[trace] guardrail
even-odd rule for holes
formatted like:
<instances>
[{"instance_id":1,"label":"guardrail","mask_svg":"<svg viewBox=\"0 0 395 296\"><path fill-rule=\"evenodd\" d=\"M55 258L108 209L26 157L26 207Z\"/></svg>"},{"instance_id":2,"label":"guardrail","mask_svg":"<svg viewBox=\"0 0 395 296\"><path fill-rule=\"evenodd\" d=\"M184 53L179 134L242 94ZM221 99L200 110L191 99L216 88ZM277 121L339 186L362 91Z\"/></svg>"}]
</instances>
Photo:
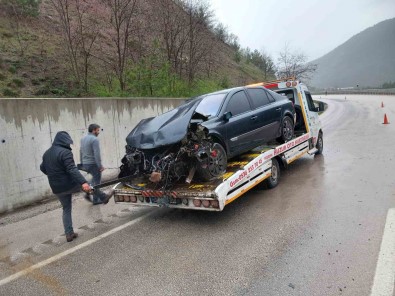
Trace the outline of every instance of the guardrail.
<instances>
[{"instance_id":1,"label":"guardrail","mask_svg":"<svg viewBox=\"0 0 395 296\"><path fill-rule=\"evenodd\" d=\"M368 89L366 90L338 90L318 91L312 91L311 93L314 95L338 95L336 94L343 95L341 94L349 95L356 94L375 95L395 95L395 89Z\"/></svg>"}]
</instances>

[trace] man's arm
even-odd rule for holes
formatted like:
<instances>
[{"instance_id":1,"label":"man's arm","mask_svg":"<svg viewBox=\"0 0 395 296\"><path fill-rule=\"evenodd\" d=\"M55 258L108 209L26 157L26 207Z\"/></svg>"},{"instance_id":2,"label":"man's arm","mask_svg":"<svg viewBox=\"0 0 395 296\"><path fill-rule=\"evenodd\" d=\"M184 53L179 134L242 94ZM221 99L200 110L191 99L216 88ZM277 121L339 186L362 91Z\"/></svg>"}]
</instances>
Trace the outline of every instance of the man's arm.
<instances>
[{"instance_id":1,"label":"man's arm","mask_svg":"<svg viewBox=\"0 0 395 296\"><path fill-rule=\"evenodd\" d=\"M74 161L72 152L70 151L64 151L61 156L63 164L65 168L68 173L76 183L82 185L86 183L87 183L86 179L84 178L77 168Z\"/></svg>"},{"instance_id":2,"label":"man's arm","mask_svg":"<svg viewBox=\"0 0 395 296\"><path fill-rule=\"evenodd\" d=\"M47 172L44 165L44 162L42 162L40 166L40 170L46 175L47 175Z\"/></svg>"},{"instance_id":3,"label":"man's arm","mask_svg":"<svg viewBox=\"0 0 395 296\"><path fill-rule=\"evenodd\" d=\"M99 169L103 169L103 167L101 161L100 149L99 140L97 139L95 139L92 144L93 151L95 159L96 165L97 165Z\"/></svg>"},{"instance_id":4,"label":"man's arm","mask_svg":"<svg viewBox=\"0 0 395 296\"><path fill-rule=\"evenodd\" d=\"M82 148L83 142L81 138L80 147L80 164L84 163L82 161Z\"/></svg>"}]
</instances>

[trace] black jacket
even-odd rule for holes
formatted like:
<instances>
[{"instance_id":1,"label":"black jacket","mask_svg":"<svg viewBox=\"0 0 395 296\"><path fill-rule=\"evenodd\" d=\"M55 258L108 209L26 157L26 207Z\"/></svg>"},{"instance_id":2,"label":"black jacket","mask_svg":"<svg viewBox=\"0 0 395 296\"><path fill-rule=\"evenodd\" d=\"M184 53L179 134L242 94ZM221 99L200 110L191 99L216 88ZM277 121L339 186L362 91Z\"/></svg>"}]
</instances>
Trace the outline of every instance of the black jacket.
<instances>
[{"instance_id":1,"label":"black jacket","mask_svg":"<svg viewBox=\"0 0 395 296\"><path fill-rule=\"evenodd\" d=\"M43 154L43 161L40 167L41 171L48 176L50 186L54 194L57 194L68 191L79 185L87 182L85 178L81 174L77 168L74 161L70 146L73 142L69 134L65 130L57 133L51 147Z\"/></svg>"}]
</instances>

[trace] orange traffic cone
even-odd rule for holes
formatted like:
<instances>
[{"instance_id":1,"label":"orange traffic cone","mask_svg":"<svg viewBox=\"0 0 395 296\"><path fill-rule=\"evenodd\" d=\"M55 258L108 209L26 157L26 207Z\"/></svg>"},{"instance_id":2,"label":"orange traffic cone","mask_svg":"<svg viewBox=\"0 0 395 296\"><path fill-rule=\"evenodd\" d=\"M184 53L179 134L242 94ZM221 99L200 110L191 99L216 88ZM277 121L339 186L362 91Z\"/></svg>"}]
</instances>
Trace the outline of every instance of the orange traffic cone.
<instances>
[{"instance_id":1,"label":"orange traffic cone","mask_svg":"<svg viewBox=\"0 0 395 296\"><path fill-rule=\"evenodd\" d=\"M384 105L382 101L381 106L381 108L384 108Z\"/></svg>"},{"instance_id":2,"label":"orange traffic cone","mask_svg":"<svg viewBox=\"0 0 395 296\"><path fill-rule=\"evenodd\" d=\"M384 114L384 120L383 124L389 124L389 122L387 118L387 116L388 115Z\"/></svg>"}]
</instances>

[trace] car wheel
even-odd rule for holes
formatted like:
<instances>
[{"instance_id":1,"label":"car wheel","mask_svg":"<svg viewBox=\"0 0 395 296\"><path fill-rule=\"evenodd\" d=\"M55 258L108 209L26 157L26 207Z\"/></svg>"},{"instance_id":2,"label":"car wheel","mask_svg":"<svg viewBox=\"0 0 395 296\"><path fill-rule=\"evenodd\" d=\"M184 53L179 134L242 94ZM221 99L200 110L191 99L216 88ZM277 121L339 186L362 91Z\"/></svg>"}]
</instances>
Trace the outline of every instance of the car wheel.
<instances>
[{"instance_id":1,"label":"car wheel","mask_svg":"<svg viewBox=\"0 0 395 296\"><path fill-rule=\"evenodd\" d=\"M199 177L204 181L208 181L221 176L226 172L227 164L227 157L226 152L222 145L218 143L214 143L211 150L213 152L209 154L208 165L204 168L198 165L197 172Z\"/></svg>"},{"instance_id":2,"label":"car wheel","mask_svg":"<svg viewBox=\"0 0 395 296\"><path fill-rule=\"evenodd\" d=\"M280 167L278 162L276 158L273 158L272 160L271 175L270 177L266 179L266 184L267 188L271 189L277 186L279 181L280 175Z\"/></svg>"},{"instance_id":3,"label":"car wheel","mask_svg":"<svg viewBox=\"0 0 395 296\"><path fill-rule=\"evenodd\" d=\"M287 142L291 140L293 140L292 139L294 135L294 125L293 121L289 116L285 116L283 119L281 129L281 137L278 139L283 143Z\"/></svg>"},{"instance_id":4,"label":"car wheel","mask_svg":"<svg viewBox=\"0 0 395 296\"><path fill-rule=\"evenodd\" d=\"M323 138L322 133L319 133L319 134L316 145L317 151L315 154L316 155L321 155L323 151L323 147L324 143L323 142Z\"/></svg>"}]
</instances>

